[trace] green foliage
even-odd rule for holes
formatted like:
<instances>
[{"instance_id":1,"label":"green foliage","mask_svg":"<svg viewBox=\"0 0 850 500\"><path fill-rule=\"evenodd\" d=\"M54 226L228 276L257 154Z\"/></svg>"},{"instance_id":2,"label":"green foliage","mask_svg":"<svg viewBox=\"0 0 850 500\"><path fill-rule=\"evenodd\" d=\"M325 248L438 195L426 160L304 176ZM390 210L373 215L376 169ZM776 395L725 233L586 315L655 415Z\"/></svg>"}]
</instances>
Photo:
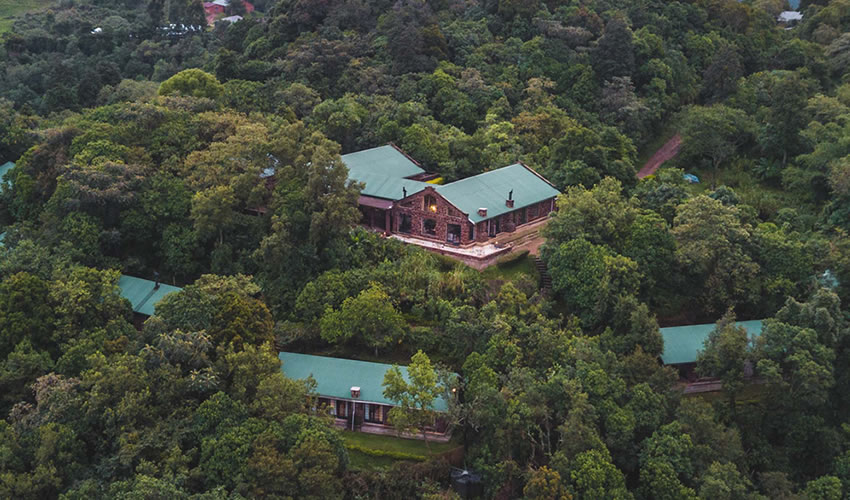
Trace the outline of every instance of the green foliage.
<instances>
[{"instance_id":1,"label":"green foliage","mask_svg":"<svg viewBox=\"0 0 850 500\"><path fill-rule=\"evenodd\" d=\"M389 296L379 285L373 284L368 288L363 290L355 297L349 297L345 299L338 310L330 310L325 312L321 319L321 330L322 338L331 343L343 343L355 339L377 350L400 341L404 331L404 321L400 313L395 309Z\"/></svg>"},{"instance_id":2,"label":"green foliage","mask_svg":"<svg viewBox=\"0 0 850 500\"><path fill-rule=\"evenodd\" d=\"M384 388L384 397L397 404L389 412L389 421L400 433L420 430L427 444L427 436L426 427L432 425L436 417L434 408L436 400L446 392L446 388L439 383L437 373L432 366L429 357L419 350L411 359L411 363L407 369L409 381L404 378L396 365L387 371L382 384Z\"/></svg>"},{"instance_id":3,"label":"green foliage","mask_svg":"<svg viewBox=\"0 0 850 500\"><path fill-rule=\"evenodd\" d=\"M385 360L412 359L410 380L389 371L386 390L401 403L390 416L397 428L418 431L434 422L433 400L451 386L461 393L443 417L466 442L464 463L482 474L487 497L571 498L840 498L847 490L850 343L844 304L850 296L850 130L850 87L847 83L850 12L846 0L804 5L805 20L789 31L775 24L783 2L477 2L252 2L257 10L238 23L184 30L205 23L201 1L59 2L2 25L3 84L0 88L0 163L16 161L0 191L0 414L0 497L7 498L436 498L447 497L448 464L434 460L388 465L407 451L372 452L352 444L352 455L387 465L348 471L346 447L325 415L314 415L316 382L284 378L272 342L297 350ZM552 279L553 293L541 293L532 260L522 254L483 273L356 227L359 186L349 182L339 153L395 142L430 171L451 181L522 160L565 192L546 230L542 255ZM676 371L658 362L664 347L657 325L715 321L732 308L741 318L769 318L754 349L726 315L704 345L697 373L721 379L727 399L680 394ZM116 285L119 271L183 285L183 292L163 299L140 333ZM675 132L684 141L674 163L639 181L635 170ZM0 3L0 17L32 5ZM754 362L755 386L742 375L745 362ZM703 184L689 185L682 174L699 174Z\"/></svg>"},{"instance_id":4,"label":"green foliage","mask_svg":"<svg viewBox=\"0 0 850 500\"><path fill-rule=\"evenodd\" d=\"M158 94L162 96L178 95L190 97L216 99L221 96L223 92L223 88L220 82L212 75L201 70L195 69L188 69L178 73L165 81L159 87Z\"/></svg>"}]
</instances>

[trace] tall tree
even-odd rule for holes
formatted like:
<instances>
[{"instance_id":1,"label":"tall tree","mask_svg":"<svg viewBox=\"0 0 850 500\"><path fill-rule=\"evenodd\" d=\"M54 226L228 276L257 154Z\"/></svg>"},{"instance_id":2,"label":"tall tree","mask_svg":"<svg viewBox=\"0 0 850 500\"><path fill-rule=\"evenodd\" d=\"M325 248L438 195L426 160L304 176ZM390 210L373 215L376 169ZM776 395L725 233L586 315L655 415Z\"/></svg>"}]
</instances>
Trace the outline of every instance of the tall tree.
<instances>
[{"instance_id":1,"label":"tall tree","mask_svg":"<svg viewBox=\"0 0 850 500\"><path fill-rule=\"evenodd\" d=\"M680 161L707 162L713 173L712 184L716 187L718 171L732 156L738 152L738 148L750 140L753 128L752 121L743 111L720 104L710 106L693 106L687 109L683 116L680 132L682 139L682 144L680 154Z\"/></svg>"},{"instance_id":2,"label":"tall tree","mask_svg":"<svg viewBox=\"0 0 850 500\"><path fill-rule=\"evenodd\" d=\"M427 438L427 427L432 426L436 417L435 406L438 399L446 392L446 388L441 385L436 371L433 367L428 356L420 350L412 356L410 364L407 368L407 380L397 365L392 367L385 373L383 384L385 397L397 404L389 412L389 422L400 432L420 431L430 451L430 445Z\"/></svg>"}]
</instances>

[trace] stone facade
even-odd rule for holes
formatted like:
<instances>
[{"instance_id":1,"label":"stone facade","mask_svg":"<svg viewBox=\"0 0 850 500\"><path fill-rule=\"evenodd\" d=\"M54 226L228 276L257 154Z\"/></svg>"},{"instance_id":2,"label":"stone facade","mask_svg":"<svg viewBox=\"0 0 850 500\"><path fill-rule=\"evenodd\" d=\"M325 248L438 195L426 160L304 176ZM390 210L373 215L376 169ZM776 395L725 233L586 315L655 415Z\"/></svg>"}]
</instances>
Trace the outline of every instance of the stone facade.
<instances>
[{"instance_id":1,"label":"stone facade","mask_svg":"<svg viewBox=\"0 0 850 500\"><path fill-rule=\"evenodd\" d=\"M547 216L555 207L554 198L529 205L475 224L469 223L469 215L462 212L437 192L434 188L429 187L394 203L393 208L389 211L360 206L363 216L363 223L376 229L385 230L387 226L392 229L388 232L407 235L439 242L463 245L486 242L498 234L515 232L518 227Z\"/></svg>"},{"instance_id":2,"label":"stone facade","mask_svg":"<svg viewBox=\"0 0 850 500\"><path fill-rule=\"evenodd\" d=\"M360 207L363 216L362 223L375 229L386 230L388 220L391 233L397 233L440 242L461 245L486 242L498 234L514 232L518 227L547 216L554 208L554 197L525 207L520 207L512 211L475 224L469 223L469 215L462 212L431 187L427 187L422 191L395 202L392 209L387 211L365 206ZM448 237L450 229L453 237Z\"/></svg>"},{"instance_id":3,"label":"stone facade","mask_svg":"<svg viewBox=\"0 0 850 500\"><path fill-rule=\"evenodd\" d=\"M471 243L470 233L472 226L467 215L459 211L456 207L440 196L434 188L429 187L417 193L395 203L392 212L392 225L394 233L399 233L442 242L448 242L447 231L450 225L459 230L460 236L458 240L451 242L460 245ZM433 220L433 226L427 223Z\"/></svg>"}]
</instances>

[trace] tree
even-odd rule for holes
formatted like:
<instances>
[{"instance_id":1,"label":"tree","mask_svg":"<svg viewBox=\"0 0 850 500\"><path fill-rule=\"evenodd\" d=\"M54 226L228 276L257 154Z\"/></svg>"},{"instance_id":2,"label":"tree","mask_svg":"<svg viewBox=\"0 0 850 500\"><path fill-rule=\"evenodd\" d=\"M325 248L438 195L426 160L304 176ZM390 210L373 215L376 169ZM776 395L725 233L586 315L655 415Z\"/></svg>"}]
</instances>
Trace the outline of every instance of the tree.
<instances>
[{"instance_id":1,"label":"tree","mask_svg":"<svg viewBox=\"0 0 850 500\"><path fill-rule=\"evenodd\" d=\"M427 427L433 425L436 417L435 408L437 401L446 390L439 382L437 372L432 366L429 357L420 350L412 356L410 364L407 368L407 380L403 375L401 369L395 364L385 373L383 384L384 389L383 396L397 404L389 412L389 421L400 433L420 430L430 452L430 445L427 438Z\"/></svg>"},{"instance_id":2,"label":"tree","mask_svg":"<svg viewBox=\"0 0 850 500\"><path fill-rule=\"evenodd\" d=\"M721 48L717 50L709 65L708 65L703 73L703 84L702 93L706 100L711 103L718 102L735 92L738 84L738 79L743 75L743 67L737 50L730 44L724 44Z\"/></svg>"},{"instance_id":3,"label":"tree","mask_svg":"<svg viewBox=\"0 0 850 500\"><path fill-rule=\"evenodd\" d=\"M611 462L610 455L606 450L589 450L578 455L572 468L571 475L572 483L579 498L607 498L619 500L631 500L632 496L625 486L625 479L621 471L616 468Z\"/></svg>"},{"instance_id":4,"label":"tree","mask_svg":"<svg viewBox=\"0 0 850 500\"><path fill-rule=\"evenodd\" d=\"M193 284L185 287L178 293L166 295L156 306L156 316L163 320L167 330L181 330L185 332L205 331L212 340L214 347L234 346L237 350L247 346L259 346L269 343L273 340L273 320L267 307L258 297L260 290L250 277L242 275L228 276L204 275Z\"/></svg>"},{"instance_id":5,"label":"tree","mask_svg":"<svg viewBox=\"0 0 850 500\"><path fill-rule=\"evenodd\" d=\"M747 500L751 498L750 492L752 485L748 479L740 473L734 463L725 463L713 462L702 478L702 484L699 489L699 495L701 499L734 500Z\"/></svg>"},{"instance_id":6,"label":"tree","mask_svg":"<svg viewBox=\"0 0 850 500\"><path fill-rule=\"evenodd\" d=\"M401 315L395 308L390 297L379 284L372 283L369 288L362 291L355 297L346 298L338 310L327 310L320 320L322 339L332 343L343 343L354 338L375 349L376 356L379 348L388 346L392 343L400 340L404 332L405 322Z\"/></svg>"},{"instance_id":7,"label":"tree","mask_svg":"<svg viewBox=\"0 0 850 500\"><path fill-rule=\"evenodd\" d=\"M682 144L680 152L680 164L685 164L689 161L707 161L713 172L713 187L716 187L718 169L737 153L739 147L748 141L752 133L753 125L750 119L743 111L720 104L707 107L701 106L693 106L687 109L683 116L680 132L682 139Z\"/></svg>"},{"instance_id":8,"label":"tree","mask_svg":"<svg viewBox=\"0 0 850 500\"><path fill-rule=\"evenodd\" d=\"M556 471L544 466L537 469L529 470L529 477L523 490L524 497L528 500L571 500L572 496L565 489L561 482L560 474Z\"/></svg>"},{"instance_id":9,"label":"tree","mask_svg":"<svg viewBox=\"0 0 850 500\"><path fill-rule=\"evenodd\" d=\"M158 93L162 96L178 95L201 98L216 99L223 94L223 87L219 81L214 76L199 69L188 69L180 72L163 82L160 86Z\"/></svg>"},{"instance_id":10,"label":"tree","mask_svg":"<svg viewBox=\"0 0 850 500\"><path fill-rule=\"evenodd\" d=\"M742 214L737 208L724 206L721 202L705 196L698 196L690 199L678 207L672 232L677 244L676 257L685 275L689 277L692 291L701 301L703 310L710 314L725 310L733 305L752 302L757 296L759 267L748 254L752 228L742 220Z\"/></svg>"},{"instance_id":11,"label":"tree","mask_svg":"<svg viewBox=\"0 0 850 500\"><path fill-rule=\"evenodd\" d=\"M193 197L191 213L196 232L199 238L206 239L213 235L218 235L218 245L224 244L224 233L230 229L234 221L234 210L236 202L232 188L228 186L216 186L196 193Z\"/></svg>"},{"instance_id":12,"label":"tree","mask_svg":"<svg viewBox=\"0 0 850 500\"><path fill-rule=\"evenodd\" d=\"M842 491L842 486L840 480L833 476L822 476L822 477L812 480L807 483L803 492L804 498L815 500L838 500L843 498Z\"/></svg>"},{"instance_id":13,"label":"tree","mask_svg":"<svg viewBox=\"0 0 850 500\"><path fill-rule=\"evenodd\" d=\"M700 375L720 378L723 389L729 399L730 409L734 416L736 409L736 395L744 386L744 366L750 359L750 343L746 329L735 324L735 316L730 311L718 322L716 328L710 332L697 359L697 369Z\"/></svg>"},{"instance_id":14,"label":"tree","mask_svg":"<svg viewBox=\"0 0 850 500\"><path fill-rule=\"evenodd\" d=\"M605 26L603 34L600 38L594 56L594 69L602 81L608 81L615 77L629 77L633 75L635 62L633 44L633 33L622 16L614 16Z\"/></svg>"},{"instance_id":15,"label":"tree","mask_svg":"<svg viewBox=\"0 0 850 500\"><path fill-rule=\"evenodd\" d=\"M636 263L626 257L614 255L605 247L593 244L582 238L578 238L555 246L545 245L542 255L552 277L553 290L560 295L570 308L571 312L581 319L584 326L590 329L596 328L607 315L617 296L633 294L637 291L641 274Z\"/></svg>"},{"instance_id":16,"label":"tree","mask_svg":"<svg viewBox=\"0 0 850 500\"><path fill-rule=\"evenodd\" d=\"M53 311L48 300L49 287L45 281L28 273L22 272L13 275L4 280L0 285L0 360L5 359L8 354L14 350L18 343L26 339L40 350L48 349L56 355L58 350L52 341L51 336L53 328Z\"/></svg>"}]
</instances>

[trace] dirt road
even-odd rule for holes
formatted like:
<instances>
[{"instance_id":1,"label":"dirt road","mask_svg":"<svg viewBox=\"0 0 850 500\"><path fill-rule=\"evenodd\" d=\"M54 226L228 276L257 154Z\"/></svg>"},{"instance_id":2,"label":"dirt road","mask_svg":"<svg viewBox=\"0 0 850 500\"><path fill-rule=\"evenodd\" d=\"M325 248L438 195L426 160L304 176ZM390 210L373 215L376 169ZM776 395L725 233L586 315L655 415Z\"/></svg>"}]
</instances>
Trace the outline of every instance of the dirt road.
<instances>
[{"instance_id":1,"label":"dirt road","mask_svg":"<svg viewBox=\"0 0 850 500\"><path fill-rule=\"evenodd\" d=\"M681 144L681 136L676 134L658 150L655 153L640 170L637 175L638 178L642 178L654 174L657 169L665 162L675 157L679 151Z\"/></svg>"}]
</instances>

